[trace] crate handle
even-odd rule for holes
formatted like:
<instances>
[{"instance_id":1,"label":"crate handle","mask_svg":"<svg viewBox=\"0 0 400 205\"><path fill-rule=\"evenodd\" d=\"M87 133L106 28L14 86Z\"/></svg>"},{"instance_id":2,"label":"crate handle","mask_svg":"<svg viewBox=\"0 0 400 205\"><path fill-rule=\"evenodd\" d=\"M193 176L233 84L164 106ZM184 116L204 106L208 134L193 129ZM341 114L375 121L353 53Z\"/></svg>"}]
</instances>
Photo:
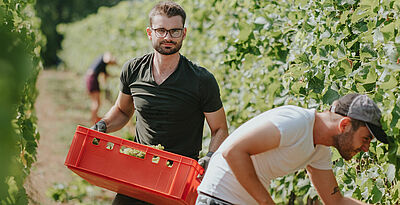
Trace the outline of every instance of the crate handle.
<instances>
[{"instance_id":1,"label":"crate handle","mask_svg":"<svg viewBox=\"0 0 400 205\"><path fill-rule=\"evenodd\" d=\"M166 162L166 166L170 168L172 167L174 162L171 160L167 160Z\"/></svg>"},{"instance_id":2,"label":"crate handle","mask_svg":"<svg viewBox=\"0 0 400 205\"><path fill-rule=\"evenodd\" d=\"M94 137L92 141L92 144L96 145L100 145L99 144L101 140L101 139Z\"/></svg>"},{"instance_id":3,"label":"crate handle","mask_svg":"<svg viewBox=\"0 0 400 205\"><path fill-rule=\"evenodd\" d=\"M114 143L110 142L107 142L106 149L111 150L113 150L114 146Z\"/></svg>"},{"instance_id":4,"label":"crate handle","mask_svg":"<svg viewBox=\"0 0 400 205\"><path fill-rule=\"evenodd\" d=\"M154 155L152 159L152 163L158 164L160 160L160 158L161 157L157 156Z\"/></svg>"}]
</instances>

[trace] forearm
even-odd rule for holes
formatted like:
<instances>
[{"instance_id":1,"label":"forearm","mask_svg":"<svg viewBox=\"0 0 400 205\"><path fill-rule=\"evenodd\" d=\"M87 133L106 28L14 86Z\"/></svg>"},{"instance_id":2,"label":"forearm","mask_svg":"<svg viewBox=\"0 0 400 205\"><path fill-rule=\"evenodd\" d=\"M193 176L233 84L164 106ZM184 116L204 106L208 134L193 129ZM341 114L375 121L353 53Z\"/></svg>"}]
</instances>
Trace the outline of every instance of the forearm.
<instances>
[{"instance_id":1,"label":"forearm","mask_svg":"<svg viewBox=\"0 0 400 205\"><path fill-rule=\"evenodd\" d=\"M227 128L221 128L212 133L212 134L209 146L209 152L215 152L222 143L226 138L228 135L228 133Z\"/></svg>"},{"instance_id":2,"label":"forearm","mask_svg":"<svg viewBox=\"0 0 400 205\"><path fill-rule=\"evenodd\" d=\"M132 116L132 114L127 114L123 112L115 105L114 105L106 115L102 118L105 122L107 126L107 130L106 131L107 133L114 132L120 129L125 126Z\"/></svg>"},{"instance_id":3,"label":"forearm","mask_svg":"<svg viewBox=\"0 0 400 205\"><path fill-rule=\"evenodd\" d=\"M344 197L341 192L333 172L332 170L323 170L315 168L311 166L307 166L307 172L323 203L323 204L328 205L344 204L345 205L350 204L354 204L359 205L364 203L355 199Z\"/></svg>"},{"instance_id":4,"label":"forearm","mask_svg":"<svg viewBox=\"0 0 400 205\"><path fill-rule=\"evenodd\" d=\"M341 201L340 203L339 201L339 204L348 205L367 205L367 203L362 202L352 198L347 197L343 197ZM334 204L336 204L335 202Z\"/></svg>"},{"instance_id":5,"label":"forearm","mask_svg":"<svg viewBox=\"0 0 400 205\"><path fill-rule=\"evenodd\" d=\"M263 185L259 179L257 175L253 164L249 154L241 152L237 150L228 152L224 152L223 155L233 172L235 176L239 182L252 197L260 204L267 205L271 204L275 204L272 198L267 190Z\"/></svg>"}]
</instances>

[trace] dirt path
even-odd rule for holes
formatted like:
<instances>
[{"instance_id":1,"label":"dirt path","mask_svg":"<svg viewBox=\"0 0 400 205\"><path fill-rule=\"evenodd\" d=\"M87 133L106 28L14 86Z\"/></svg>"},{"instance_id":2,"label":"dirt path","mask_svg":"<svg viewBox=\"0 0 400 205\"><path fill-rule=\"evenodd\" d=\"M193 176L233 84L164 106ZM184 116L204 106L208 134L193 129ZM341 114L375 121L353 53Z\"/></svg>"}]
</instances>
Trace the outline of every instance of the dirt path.
<instances>
[{"instance_id":1,"label":"dirt path","mask_svg":"<svg viewBox=\"0 0 400 205\"><path fill-rule=\"evenodd\" d=\"M39 94L35 106L38 119L38 129L41 136L38 147L37 161L33 166L31 172L26 181L25 186L28 194L32 200L31 204L49 205L52 204L76 204L76 202L69 200L62 203L55 201L45 193L56 184L60 186L64 186L69 184L73 181L83 184L80 178L64 166L64 162L73 136L77 125L89 126L89 119L90 115L89 106L89 99L84 88L84 82L82 77L70 72L66 72L50 70L45 70L40 73L37 84ZM109 204L114 193L95 187L92 188L98 191L92 192L92 196L86 196L81 198L96 198L98 194ZM105 102L102 106L109 108L110 104ZM91 200L89 199L89 205Z\"/></svg>"}]
</instances>

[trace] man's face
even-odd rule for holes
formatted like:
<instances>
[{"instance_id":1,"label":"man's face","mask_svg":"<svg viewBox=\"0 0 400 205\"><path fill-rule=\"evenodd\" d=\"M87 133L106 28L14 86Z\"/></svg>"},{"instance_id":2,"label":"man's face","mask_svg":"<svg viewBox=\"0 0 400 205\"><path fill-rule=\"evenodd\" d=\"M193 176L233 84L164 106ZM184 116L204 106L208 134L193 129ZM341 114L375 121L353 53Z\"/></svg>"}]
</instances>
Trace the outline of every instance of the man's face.
<instances>
[{"instance_id":1,"label":"man's face","mask_svg":"<svg viewBox=\"0 0 400 205\"><path fill-rule=\"evenodd\" d=\"M359 152L362 151L367 152L369 149L370 143L372 138L370 133L367 127L364 126L360 127L355 131L349 129L346 131L338 135L334 136L336 150L337 149L341 155L345 160L349 160L355 155Z\"/></svg>"},{"instance_id":2,"label":"man's face","mask_svg":"<svg viewBox=\"0 0 400 205\"><path fill-rule=\"evenodd\" d=\"M152 40L152 45L155 50L161 54L165 55L169 55L177 53L180 49L182 45L183 40L186 35L186 28L183 27L183 22L181 16L174 16L169 18L166 16L161 15L153 16L152 23L152 28L147 28L147 33L150 40ZM183 29L181 37L172 37L170 32L167 32L166 37L160 37L156 35L156 29L163 29L167 30L176 29Z\"/></svg>"}]
</instances>

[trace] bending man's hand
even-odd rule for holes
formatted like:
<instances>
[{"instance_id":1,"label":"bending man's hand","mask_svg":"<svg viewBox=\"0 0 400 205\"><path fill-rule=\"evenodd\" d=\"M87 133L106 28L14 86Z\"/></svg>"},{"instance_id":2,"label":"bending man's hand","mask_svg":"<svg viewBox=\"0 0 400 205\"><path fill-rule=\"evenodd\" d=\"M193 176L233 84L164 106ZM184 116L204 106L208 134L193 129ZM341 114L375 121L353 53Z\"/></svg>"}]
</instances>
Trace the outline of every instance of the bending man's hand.
<instances>
[{"instance_id":1,"label":"bending man's hand","mask_svg":"<svg viewBox=\"0 0 400 205\"><path fill-rule=\"evenodd\" d=\"M91 129L101 132L106 133L107 127L106 123L102 120L99 121L94 125L89 129Z\"/></svg>"},{"instance_id":2,"label":"bending man's hand","mask_svg":"<svg viewBox=\"0 0 400 205\"><path fill-rule=\"evenodd\" d=\"M204 168L205 172L208 167L209 162L213 153L214 152L209 152L206 154L207 155L203 157L198 160L199 165L200 165Z\"/></svg>"}]
</instances>

